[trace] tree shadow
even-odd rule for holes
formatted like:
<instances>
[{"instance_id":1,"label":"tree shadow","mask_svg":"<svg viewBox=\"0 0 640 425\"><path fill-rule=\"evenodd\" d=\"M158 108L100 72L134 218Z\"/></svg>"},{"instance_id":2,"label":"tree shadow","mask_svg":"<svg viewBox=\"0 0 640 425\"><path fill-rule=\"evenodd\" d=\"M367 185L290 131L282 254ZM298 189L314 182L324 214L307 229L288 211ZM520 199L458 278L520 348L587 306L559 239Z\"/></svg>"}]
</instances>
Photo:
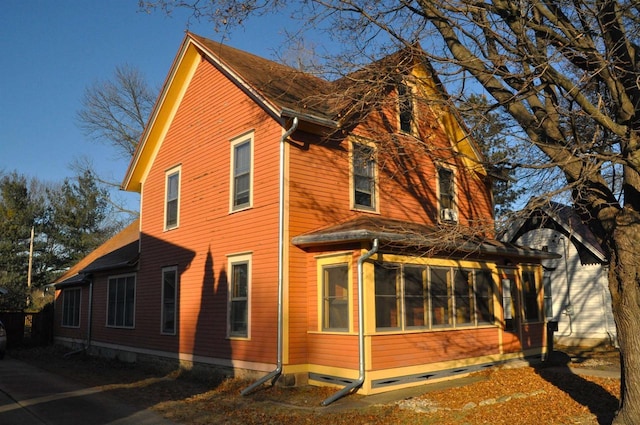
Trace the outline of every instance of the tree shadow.
<instances>
[{"instance_id":1,"label":"tree shadow","mask_svg":"<svg viewBox=\"0 0 640 425\"><path fill-rule=\"evenodd\" d=\"M567 394L578 403L586 407L591 413L595 415L599 425L611 424L614 418L619 405L619 399L611 394L599 385L584 378L573 371L569 366L571 362L571 357L567 354L561 351L552 351L545 362L532 365L538 375L559 389Z\"/></svg>"},{"instance_id":2,"label":"tree shadow","mask_svg":"<svg viewBox=\"0 0 640 425\"><path fill-rule=\"evenodd\" d=\"M193 343L193 353L197 356L213 357L220 359L232 359L232 354L230 342L226 337L228 285L224 265L220 267L217 282L215 275L214 257L210 246L206 254L200 295L199 300L200 304L198 316L195 325L195 333ZM227 376L231 376L231 371L224 369L223 373Z\"/></svg>"}]
</instances>

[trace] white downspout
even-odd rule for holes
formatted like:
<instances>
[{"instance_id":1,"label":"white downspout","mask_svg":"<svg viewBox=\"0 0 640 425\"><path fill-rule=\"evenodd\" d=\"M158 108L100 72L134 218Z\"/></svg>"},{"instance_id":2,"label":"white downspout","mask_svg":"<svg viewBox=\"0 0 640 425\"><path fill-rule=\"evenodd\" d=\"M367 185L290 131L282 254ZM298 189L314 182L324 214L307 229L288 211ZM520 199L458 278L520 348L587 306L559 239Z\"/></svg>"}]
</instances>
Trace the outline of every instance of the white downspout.
<instances>
[{"instance_id":1,"label":"white downspout","mask_svg":"<svg viewBox=\"0 0 640 425\"><path fill-rule=\"evenodd\" d=\"M281 136L279 147L280 151L279 190L279 223L278 246L278 310L277 315L278 319L277 328L277 361L275 369L242 391L241 395L247 395L266 382L271 379L271 385L273 386L281 374L283 367L283 332L284 310L283 306L284 300L284 246L285 204L284 200L285 192L285 142L298 127L298 117L294 117L291 127Z\"/></svg>"},{"instance_id":2,"label":"white downspout","mask_svg":"<svg viewBox=\"0 0 640 425\"><path fill-rule=\"evenodd\" d=\"M94 280L92 275L89 285L89 290L88 313L88 320L87 339L85 349L85 351L89 349L91 345L92 335L92 319L93 289L93 282Z\"/></svg>"},{"instance_id":3,"label":"white downspout","mask_svg":"<svg viewBox=\"0 0 640 425\"><path fill-rule=\"evenodd\" d=\"M357 262L357 275L358 297L358 331L359 353L359 376L357 380L350 384L323 401L321 405L326 406L360 387L364 382L365 376L365 354L364 331L364 288L363 263L378 251L379 242L378 239L373 239L372 249L361 256Z\"/></svg>"}]
</instances>

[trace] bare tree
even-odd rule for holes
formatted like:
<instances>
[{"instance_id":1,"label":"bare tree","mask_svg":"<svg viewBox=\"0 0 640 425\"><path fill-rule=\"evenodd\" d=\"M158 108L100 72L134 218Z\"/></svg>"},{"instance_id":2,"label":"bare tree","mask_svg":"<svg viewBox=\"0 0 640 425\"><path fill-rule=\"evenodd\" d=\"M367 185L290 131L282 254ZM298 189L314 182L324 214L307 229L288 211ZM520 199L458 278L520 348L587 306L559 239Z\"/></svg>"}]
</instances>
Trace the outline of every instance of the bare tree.
<instances>
[{"instance_id":1,"label":"bare tree","mask_svg":"<svg viewBox=\"0 0 640 425\"><path fill-rule=\"evenodd\" d=\"M135 68L128 65L117 66L112 80L99 81L86 88L82 101L82 107L77 115L80 127L84 130L85 134L93 139L114 147L117 154L125 158L130 158L134 153L147 119L156 99L156 92L150 88L141 73Z\"/></svg>"},{"instance_id":2,"label":"bare tree","mask_svg":"<svg viewBox=\"0 0 640 425\"><path fill-rule=\"evenodd\" d=\"M133 155L152 109L157 95L156 90L151 89L143 76L137 68L127 65L116 67L112 80L99 81L86 88L84 95L81 102L82 106L77 115L79 126L93 141L103 143L113 148L115 158L130 159ZM112 176L97 176L92 161L87 158L78 158L71 166L79 176L92 171L97 183L108 189L113 193L119 188L121 182ZM117 210L130 215L138 215L135 211L125 208L119 199L113 197L109 200Z\"/></svg>"},{"instance_id":3,"label":"bare tree","mask_svg":"<svg viewBox=\"0 0 640 425\"><path fill-rule=\"evenodd\" d=\"M424 58L435 65L452 95L457 89L482 91L492 98L491 105L502 109L519 128L520 141L528 143L515 162L535 175L559 173L563 176L542 199L565 192L569 194L575 209L610 254L609 277L622 363L620 408L614 420L616 424L640 424L640 333L636 331L640 318L640 263L637 258L640 247L640 67L640 9L637 2L629 0L576 0L572 2L494 0L487 2L472 0L386 0L375 2L364 0L308 0L304 1L254 0L243 2L216 0L207 1L140 1L141 7L158 8L168 12L177 7L190 8L196 17L210 19L217 28L241 23L253 14L275 12L285 4L300 6L299 16L316 28L331 28L331 36L340 38L343 46L351 46L359 54L381 52L387 47L410 47L416 42L428 45ZM349 61L334 61L334 69Z\"/></svg>"}]
</instances>

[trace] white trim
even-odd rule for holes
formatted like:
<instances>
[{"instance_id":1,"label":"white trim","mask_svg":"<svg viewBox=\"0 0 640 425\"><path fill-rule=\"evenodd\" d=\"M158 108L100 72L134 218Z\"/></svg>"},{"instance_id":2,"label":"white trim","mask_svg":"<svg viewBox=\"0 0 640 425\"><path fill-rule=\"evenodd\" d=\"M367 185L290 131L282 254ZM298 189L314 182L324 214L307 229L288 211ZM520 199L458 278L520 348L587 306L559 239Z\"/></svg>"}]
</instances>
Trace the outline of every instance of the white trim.
<instances>
[{"instance_id":1,"label":"white trim","mask_svg":"<svg viewBox=\"0 0 640 425\"><path fill-rule=\"evenodd\" d=\"M348 157L349 165L349 187L350 207L352 210L361 211L372 213L379 213L379 192L378 170L377 149L375 143L363 140L349 140L349 152ZM355 184L354 155L354 149L355 145L365 146L372 149L373 153L373 183L372 206L370 207L356 204L355 193Z\"/></svg>"},{"instance_id":2,"label":"white trim","mask_svg":"<svg viewBox=\"0 0 640 425\"><path fill-rule=\"evenodd\" d=\"M62 328L71 329L77 329L81 327L82 307L82 287L77 287L73 288L62 288L62 315L60 325ZM67 292L72 291L76 291L80 291L80 295L78 301L78 325L64 325L65 311L65 299Z\"/></svg>"},{"instance_id":3,"label":"white trim","mask_svg":"<svg viewBox=\"0 0 640 425\"><path fill-rule=\"evenodd\" d=\"M417 123L419 119L417 115L418 111L416 99L417 87L415 83L404 80L397 84L396 88L397 100L397 129L399 133L407 135L416 136L418 133ZM408 131L402 130L401 126L402 122L401 118L402 106L402 100L399 88L401 85L405 87L410 98L411 104L411 113L410 130Z\"/></svg>"},{"instance_id":4,"label":"white trim","mask_svg":"<svg viewBox=\"0 0 640 425\"><path fill-rule=\"evenodd\" d=\"M172 230L178 228L180 224L181 185L182 175L182 165L177 165L165 171L164 180L165 191L164 192L164 203L163 226L164 231ZM175 175L176 173L178 177L177 187L176 208L176 224L168 228L167 223L167 213L168 211L167 206L168 202L169 178Z\"/></svg>"},{"instance_id":5,"label":"white trim","mask_svg":"<svg viewBox=\"0 0 640 425\"><path fill-rule=\"evenodd\" d=\"M250 130L237 137L230 140L230 162L229 167L230 171L229 176L229 185L230 190L229 197L229 213L234 213L248 209L253 208L254 184L254 144L255 137L254 130ZM249 166L249 196L248 203L238 206L234 206L235 196L235 163L236 147L249 142L250 161Z\"/></svg>"},{"instance_id":6,"label":"white trim","mask_svg":"<svg viewBox=\"0 0 640 425\"><path fill-rule=\"evenodd\" d=\"M196 355L188 353L159 350L103 342L92 340L91 346L140 354L160 357L203 364L220 366L262 372L268 372L273 369L274 365L260 362L254 362L230 359L226 359ZM65 337L54 337L58 341L72 343L84 343L84 339L77 339Z\"/></svg>"},{"instance_id":7,"label":"white trim","mask_svg":"<svg viewBox=\"0 0 640 425\"><path fill-rule=\"evenodd\" d=\"M179 290L178 291L179 279L178 270L177 266L170 266L161 268L161 285L160 328L160 335L176 335L177 331L178 323L178 310L179 302L178 298ZM165 331L164 326L165 318L164 314L165 298L165 286L164 284L165 272L169 272L172 271L175 273L174 288L174 300L173 319L174 327L172 332Z\"/></svg>"},{"instance_id":8,"label":"white trim","mask_svg":"<svg viewBox=\"0 0 640 425\"><path fill-rule=\"evenodd\" d=\"M438 212L437 215L437 221L441 223L446 222L459 223L458 208L457 173L455 167L447 164L437 163L435 169L436 173L435 173L437 197ZM442 168L451 172L452 207L448 209L443 207L441 203L440 180L440 171ZM444 220L442 216L444 210L451 210L450 213L455 220Z\"/></svg>"},{"instance_id":9,"label":"white trim","mask_svg":"<svg viewBox=\"0 0 640 425\"><path fill-rule=\"evenodd\" d=\"M241 254L239 255L227 255L227 268L228 272L227 283L227 291L228 295L227 302L227 338L231 339L248 340L251 338L251 311L252 265L252 254ZM247 324L246 335L233 335L231 332L231 313L233 274L233 267L240 264L247 264L247 287L246 306Z\"/></svg>"},{"instance_id":10,"label":"white trim","mask_svg":"<svg viewBox=\"0 0 640 425\"><path fill-rule=\"evenodd\" d=\"M113 329L135 329L136 317L137 290L137 273L128 273L116 275L112 275L107 277L107 291L106 296L105 323L105 327ZM134 278L134 288L133 311L132 313L133 317L133 323L131 326L121 325L123 326L113 325L109 325L109 292L110 284L112 279L126 278L131 276Z\"/></svg>"}]
</instances>

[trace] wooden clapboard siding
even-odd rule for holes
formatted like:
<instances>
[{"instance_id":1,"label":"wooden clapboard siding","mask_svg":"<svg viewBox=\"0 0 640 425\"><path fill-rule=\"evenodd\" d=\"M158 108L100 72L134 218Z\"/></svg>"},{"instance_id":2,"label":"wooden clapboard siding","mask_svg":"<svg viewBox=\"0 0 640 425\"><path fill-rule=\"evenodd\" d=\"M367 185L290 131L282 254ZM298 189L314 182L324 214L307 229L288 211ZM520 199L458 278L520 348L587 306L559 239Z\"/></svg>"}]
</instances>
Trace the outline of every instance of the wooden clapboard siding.
<instances>
[{"instance_id":1,"label":"wooden clapboard siding","mask_svg":"<svg viewBox=\"0 0 640 425\"><path fill-rule=\"evenodd\" d=\"M260 362L274 362L276 343L277 268L278 144L282 128L208 62L202 61L198 66L144 182L142 197L142 256L138 292L145 297L144 306L136 317L141 329L150 330L148 335L141 335L141 343L157 349L173 349L177 340L180 352L200 355ZM227 298L226 279L228 254L251 253L252 261L250 304L250 337L246 339L227 339ZM253 208L229 214L231 140L250 131L254 133ZM160 335L160 288L161 268L177 264L180 273L178 334L174 336ZM180 187L179 225L175 230L163 231L164 209L165 172L175 166L181 166Z\"/></svg>"},{"instance_id":2,"label":"wooden clapboard siding","mask_svg":"<svg viewBox=\"0 0 640 425\"><path fill-rule=\"evenodd\" d=\"M509 332L503 332L502 337L502 342L503 352L508 353L514 353L522 350L522 344L519 337L517 333Z\"/></svg>"},{"instance_id":3,"label":"wooden clapboard siding","mask_svg":"<svg viewBox=\"0 0 640 425\"><path fill-rule=\"evenodd\" d=\"M486 328L472 328L448 331L386 335L376 335L371 338L371 347L372 369L377 370L394 368L468 358L478 357L493 354L498 354L498 329L494 327Z\"/></svg>"},{"instance_id":4,"label":"wooden clapboard siding","mask_svg":"<svg viewBox=\"0 0 640 425\"><path fill-rule=\"evenodd\" d=\"M315 365L344 368L347 369L358 369L358 335L341 335L325 333L310 334L309 343L309 363Z\"/></svg>"},{"instance_id":5,"label":"wooden clapboard siding","mask_svg":"<svg viewBox=\"0 0 640 425\"><path fill-rule=\"evenodd\" d=\"M142 186L140 238L141 253L136 274L135 329L106 328L108 274L96 276L94 333L96 341L176 354L261 364L260 369L276 362L278 317L279 141L292 121L278 117L280 106L259 76L245 80L251 89L244 88L241 73L251 74L251 64L265 66L259 59L237 52L238 57L218 57L211 45L195 37L179 55L149 132L144 134L142 148L124 182L129 191ZM461 226L482 222L492 228L491 195L485 173L474 161L475 152L451 113L442 107L421 103L417 106L418 126L415 136L396 132L397 103L390 92L391 100L381 112L369 114L360 125L330 139L306 132L320 129L308 121L286 143L284 314L284 364L289 370L351 375L358 369L358 259L371 245L356 243L302 249L290 243L293 237L365 215L435 225L439 220L437 167L444 164L454 169L457 194L457 208ZM374 372L404 371L431 363L479 358L500 353L500 330L496 325L476 328L386 334L367 329L367 370ZM351 265L350 332L321 332L318 259L331 254L344 256ZM354 210L351 206L350 144L354 141L377 144L377 211ZM251 257L249 338L227 338L229 260L237 256ZM231 141L248 134L253 134L252 207L230 213ZM163 267L177 267L179 277L177 334L161 334L161 274ZM164 230L165 182L167 170L180 169L179 223L175 229ZM542 342L537 334L542 328L533 325L523 331L531 348ZM373 315L372 273L367 273L367 314Z\"/></svg>"}]
</instances>

